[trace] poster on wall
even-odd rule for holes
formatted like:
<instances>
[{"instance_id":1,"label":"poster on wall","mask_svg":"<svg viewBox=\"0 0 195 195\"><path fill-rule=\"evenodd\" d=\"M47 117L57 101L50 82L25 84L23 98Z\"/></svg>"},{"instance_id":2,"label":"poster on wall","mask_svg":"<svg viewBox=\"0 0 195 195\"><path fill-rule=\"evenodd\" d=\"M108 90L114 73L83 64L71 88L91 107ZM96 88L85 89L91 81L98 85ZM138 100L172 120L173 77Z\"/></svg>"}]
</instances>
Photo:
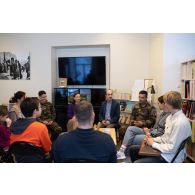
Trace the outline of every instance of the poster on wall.
<instances>
[{"instance_id":1,"label":"poster on wall","mask_svg":"<svg viewBox=\"0 0 195 195\"><path fill-rule=\"evenodd\" d=\"M30 80L30 56L29 52L18 53L8 52L0 52L0 79L3 80Z\"/></svg>"}]
</instances>

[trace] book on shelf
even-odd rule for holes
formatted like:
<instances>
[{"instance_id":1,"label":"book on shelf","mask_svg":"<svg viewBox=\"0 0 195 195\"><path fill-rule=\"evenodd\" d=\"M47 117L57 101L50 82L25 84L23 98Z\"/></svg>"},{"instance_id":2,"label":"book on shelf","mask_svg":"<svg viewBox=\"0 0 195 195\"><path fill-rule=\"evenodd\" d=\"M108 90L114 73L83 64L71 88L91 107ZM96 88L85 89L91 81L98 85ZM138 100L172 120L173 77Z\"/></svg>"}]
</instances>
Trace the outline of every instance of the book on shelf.
<instances>
[{"instance_id":1,"label":"book on shelf","mask_svg":"<svg viewBox=\"0 0 195 195\"><path fill-rule=\"evenodd\" d=\"M192 65L193 64L189 63L187 65L187 77L185 78L192 79Z\"/></svg>"},{"instance_id":2,"label":"book on shelf","mask_svg":"<svg viewBox=\"0 0 195 195\"><path fill-rule=\"evenodd\" d=\"M192 134L191 139L192 143L195 143L195 120L193 121L192 122Z\"/></svg>"},{"instance_id":3,"label":"book on shelf","mask_svg":"<svg viewBox=\"0 0 195 195\"><path fill-rule=\"evenodd\" d=\"M185 63L183 66L182 64L181 73L181 77L184 81L187 77L187 65Z\"/></svg>"},{"instance_id":4,"label":"book on shelf","mask_svg":"<svg viewBox=\"0 0 195 195\"><path fill-rule=\"evenodd\" d=\"M181 94L183 98L193 100L195 99L195 80L184 80L186 81L182 81L181 84Z\"/></svg>"},{"instance_id":5,"label":"book on shelf","mask_svg":"<svg viewBox=\"0 0 195 195\"><path fill-rule=\"evenodd\" d=\"M181 72L181 79L186 80L188 80L195 79L195 61L193 60L185 63L182 63Z\"/></svg>"},{"instance_id":6,"label":"book on shelf","mask_svg":"<svg viewBox=\"0 0 195 195\"><path fill-rule=\"evenodd\" d=\"M194 120L195 118L195 101L187 100L187 102L183 103L183 112L187 115L185 116L192 120Z\"/></svg>"},{"instance_id":7,"label":"book on shelf","mask_svg":"<svg viewBox=\"0 0 195 195\"><path fill-rule=\"evenodd\" d=\"M185 81L182 81L181 84L181 95L184 99L185 97Z\"/></svg>"},{"instance_id":8,"label":"book on shelf","mask_svg":"<svg viewBox=\"0 0 195 195\"><path fill-rule=\"evenodd\" d=\"M190 97L190 81L185 81L185 98L189 99Z\"/></svg>"},{"instance_id":9,"label":"book on shelf","mask_svg":"<svg viewBox=\"0 0 195 195\"><path fill-rule=\"evenodd\" d=\"M114 99L123 100L131 100L131 95L132 94L128 93L115 92L114 91L113 96Z\"/></svg>"},{"instance_id":10,"label":"book on shelf","mask_svg":"<svg viewBox=\"0 0 195 195\"><path fill-rule=\"evenodd\" d=\"M192 65L192 79L195 79L195 62L193 62Z\"/></svg>"},{"instance_id":11,"label":"book on shelf","mask_svg":"<svg viewBox=\"0 0 195 195\"><path fill-rule=\"evenodd\" d=\"M186 146L186 151L188 155L192 156L192 144L191 143L187 143Z\"/></svg>"}]
</instances>

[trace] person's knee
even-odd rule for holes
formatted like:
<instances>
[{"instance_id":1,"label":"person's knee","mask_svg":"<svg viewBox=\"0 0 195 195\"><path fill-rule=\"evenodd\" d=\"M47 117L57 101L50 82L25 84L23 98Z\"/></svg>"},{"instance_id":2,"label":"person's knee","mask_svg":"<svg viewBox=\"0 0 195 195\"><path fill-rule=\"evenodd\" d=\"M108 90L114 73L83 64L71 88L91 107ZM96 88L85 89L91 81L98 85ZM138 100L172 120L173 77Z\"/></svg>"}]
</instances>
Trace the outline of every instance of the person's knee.
<instances>
[{"instance_id":1,"label":"person's knee","mask_svg":"<svg viewBox=\"0 0 195 195\"><path fill-rule=\"evenodd\" d=\"M129 126L127 129L127 131L133 131L131 130L135 127L133 126Z\"/></svg>"},{"instance_id":2,"label":"person's knee","mask_svg":"<svg viewBox=\"0 0 195 195\"><path fill-rule=\"evenodd\" d=\"M62 128L57 124L59 123L54 122L50 125L49 126L54 132L61 133L62 132Z\"/></svg>"}]
</instances>

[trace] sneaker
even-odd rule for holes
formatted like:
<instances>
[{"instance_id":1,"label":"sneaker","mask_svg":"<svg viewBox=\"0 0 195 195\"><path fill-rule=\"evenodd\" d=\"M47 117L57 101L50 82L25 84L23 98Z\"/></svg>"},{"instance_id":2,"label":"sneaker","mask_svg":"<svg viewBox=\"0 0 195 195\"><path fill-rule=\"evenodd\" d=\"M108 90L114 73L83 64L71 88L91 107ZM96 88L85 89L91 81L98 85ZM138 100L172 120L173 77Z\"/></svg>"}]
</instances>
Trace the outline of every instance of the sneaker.
<instances>
[{"instance_id":1,"label":"sneaker","mask_svg":"<svg viewBox=\"0 0 195 195\"><path fill-rule=\"evenodd\" d=\"M126 157L124 151L119 150L117 153L117 159L120 160L127 158Z\"/></svg>"}]
</instances>

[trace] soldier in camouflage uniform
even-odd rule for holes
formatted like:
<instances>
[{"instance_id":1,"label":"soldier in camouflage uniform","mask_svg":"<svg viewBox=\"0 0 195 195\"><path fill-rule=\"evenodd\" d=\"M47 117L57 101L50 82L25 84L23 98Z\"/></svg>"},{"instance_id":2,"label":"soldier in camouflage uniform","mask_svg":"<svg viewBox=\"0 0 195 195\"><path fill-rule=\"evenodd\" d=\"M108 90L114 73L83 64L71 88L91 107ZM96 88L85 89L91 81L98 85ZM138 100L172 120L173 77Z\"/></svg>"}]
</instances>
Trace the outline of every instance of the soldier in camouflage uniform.
<instances>
[{"instance_id":1,"label":"soldier in camouflage uniform","mask_svg":"<svg viewBox=\"0 0 195 195\"><path fill-rule=\"evenodd\" d=\"M153 127L156 121L156 116L157 114L156 109L154 106L150 105L147 100L148 92L143 90L139 92L139 102L133 107L131 115L131 123L130 121L131 126L128 127L125 133L125 135L120 149L117 153L117 159L122 159L126 158L125 153L126 148L133 144L134 139L137 134L143 134L143 129L141 129L145 127L149 128Z\"/></svg>"},{"instance_id":2,"label":"soldier in camouflage uniform","mask_svg":"<svg viewBox=\"0 0 195 195\"><path fill-rule=\"evenodd\" d=\"M42 110L42 114L41 115L38 119L38 120L46 125L47 125L49 132L51 136L51 140L54 141L62 131L62 129L55 120L56 115L54 107L52 103L48 102L46 92L44 91L39 91L39 93L38 93L41 106Z\"/></svg>"}]
</instances>

